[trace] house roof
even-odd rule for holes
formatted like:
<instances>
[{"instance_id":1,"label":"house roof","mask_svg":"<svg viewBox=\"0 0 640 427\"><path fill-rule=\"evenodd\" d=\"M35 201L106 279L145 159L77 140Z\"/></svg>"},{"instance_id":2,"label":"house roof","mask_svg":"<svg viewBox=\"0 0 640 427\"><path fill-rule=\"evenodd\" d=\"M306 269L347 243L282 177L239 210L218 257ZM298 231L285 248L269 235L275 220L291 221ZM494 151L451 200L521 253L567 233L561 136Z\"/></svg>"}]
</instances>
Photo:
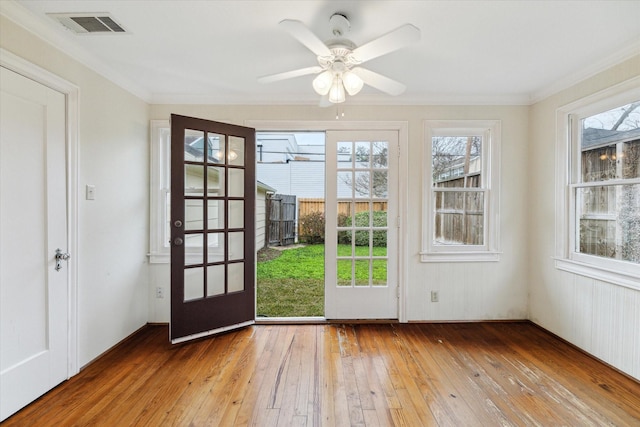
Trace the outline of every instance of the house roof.
<instances>
[{"instance_id":1,"label":"house roof","mask_svg":"<svg viewBox=\"0 0 640 427\"><path fill-rule=\"evenodd\" d=\"M640 128L624 131L609 130L605 129L587 128L582 132L582 150L585 151L591 150L610 145L617 142L626 141L640 140Z\"/></svg>"},{"instance_id":2,"label":"house roof","mask_svg":"<svg viewBox=\"0 0 640 427\"><path fill-rule=\"evenodd\" d=\"M367 62L366 68L406 84L407 90L395 98L367 86L356 96L347 100L347 105L530 104L611 66L637 55L640 50L640 1L398 1L281 1L235 1L231 0L199 1L96 0L90 1L58 0L1 0L0 13L38 35L53 45L151 104L273 104L317 105L319 97L311 88L311 75L269 84L258 84L259 76L317 65L316 56L277 25L283 19L299 20L322 40L332 38L328 18L337 12L347 15L352 25L348 37L357 45L362 45L406 23L414 24L421 32L421 40L404 48ZM128 32L103 35L76 35L47 14L63 13L106 12Z\"/></svg>"}]
</instances>

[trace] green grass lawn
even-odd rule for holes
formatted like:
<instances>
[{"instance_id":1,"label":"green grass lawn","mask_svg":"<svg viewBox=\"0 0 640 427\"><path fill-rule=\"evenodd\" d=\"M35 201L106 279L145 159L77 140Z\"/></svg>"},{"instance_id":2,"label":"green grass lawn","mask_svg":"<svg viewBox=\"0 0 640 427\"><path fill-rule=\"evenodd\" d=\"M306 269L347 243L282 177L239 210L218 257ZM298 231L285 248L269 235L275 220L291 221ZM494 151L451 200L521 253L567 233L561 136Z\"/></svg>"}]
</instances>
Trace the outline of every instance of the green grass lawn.
<instances>
[{"instance_id":1,"label":"green grass lawn","mask_svg":"<svg viewBox=\"0 0 640 427\"><path fill-rule=\"evenodd\" d=\"M324 245L319 244L290 249L278 250L269 248L258 251L257 276L257 316L276 317L299 317L324 316ZM338 277L339 285L351 285L351 262L338 262ZM386 263L382 260L374 260L373 269L373 284L386 282ZM356 261L355 283L368 284L368 263ZM339 255L350 255L352 248L348 245L339 245L338 250ZM356 247L356 255L368 255L368 247ZM377 256L386 255L386 248L375 248L373 254Z\"/></svg>"}]
</instances>

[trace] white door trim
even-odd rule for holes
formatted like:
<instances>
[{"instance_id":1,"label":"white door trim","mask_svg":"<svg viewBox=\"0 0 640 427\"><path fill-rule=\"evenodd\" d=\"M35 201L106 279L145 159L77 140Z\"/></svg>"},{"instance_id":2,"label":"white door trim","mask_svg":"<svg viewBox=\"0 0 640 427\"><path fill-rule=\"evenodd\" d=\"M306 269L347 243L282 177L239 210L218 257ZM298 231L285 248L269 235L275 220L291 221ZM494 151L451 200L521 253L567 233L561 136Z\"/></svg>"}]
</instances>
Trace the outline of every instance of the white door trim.
<instances>
[{"instance_id":1,"label":"white door trim","mask_svg":"<svg viewBox=\"0 0 640 427\"><path fill-rule=\"evenodd\" d=\"M68 362L67 379L79 372L79 367L77 305L77 283L79 259L78 246L78 116L79 88L72 83L0 47L0 65L57 91L65 95L66 103L66 139L67 181L67 207L68 239L67 244L68 252L72 255L68 262L69 273L68 292L69 299L68 304L68 347L67 356Z\"/></svg>"},{"instance_id":2,"label":"white door trim","mask_svg":"<svg viewBox=\"0 0 640 427\"><path fill-rule=\"evenodd\" d=\"M258 131L306 131L355 130L390 130L398 132L399 150L399 191L398 208L400 220L398 235L398 284L399 288L398 317L399 322L404 323L408 322L406 306L407 302L408 254L408 232L407 228L408 220L408 155L409 127L407 121L344 121L340 120L332 121L256 120L247 120L244 125L254 128Z\"/></svg>"}]
</instances>

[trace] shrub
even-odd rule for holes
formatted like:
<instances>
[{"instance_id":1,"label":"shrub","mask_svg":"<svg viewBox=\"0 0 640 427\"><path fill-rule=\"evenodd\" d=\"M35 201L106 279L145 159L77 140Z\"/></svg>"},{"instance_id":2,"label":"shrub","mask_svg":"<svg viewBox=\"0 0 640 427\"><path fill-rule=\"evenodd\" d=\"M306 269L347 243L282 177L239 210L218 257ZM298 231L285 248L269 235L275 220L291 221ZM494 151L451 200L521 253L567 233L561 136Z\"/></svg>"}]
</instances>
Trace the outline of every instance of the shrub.
<instances>
[{"instance_id":1,"label":"shrub","mask_svg":"<svg viewBox=\"0 0 640 427\"><path fill-rule=\"evenodd\" d=\"M387 243L387 234L386 230L380 230L376 231L373 231L373 247L386 247ZM387 213L382 211L375 211L373 214L373 227L387 227ZM355 232L355 246L367 246L369 243L369 235L368 231L361 230ZM369 227L369 212L366 211L355 214L355 227ZM351 244L351 233L346 231L339 233L339 243L346 244ZM344 226L351 226L351 217L347 217Z\"/></svg>"},{"instance_id":2,"label":"shrub","mask_svg":"<svg viewBox=\"0 0 640 427\"><path fill-rule=\"evenodd\" d=\"M324 243L325 229L325 218L323 212L313 212L300 217L299 222L299 241L303 243L315 244L320 243Z\"/></svg>"}]
</instances>

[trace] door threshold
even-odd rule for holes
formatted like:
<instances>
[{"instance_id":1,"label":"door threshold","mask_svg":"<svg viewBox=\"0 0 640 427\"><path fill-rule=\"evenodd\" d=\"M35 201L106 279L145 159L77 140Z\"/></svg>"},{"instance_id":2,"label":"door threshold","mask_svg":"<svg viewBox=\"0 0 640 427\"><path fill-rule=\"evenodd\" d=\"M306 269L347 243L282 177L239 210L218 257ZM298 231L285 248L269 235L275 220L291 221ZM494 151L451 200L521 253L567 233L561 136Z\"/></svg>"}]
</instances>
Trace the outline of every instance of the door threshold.
<instances>
[{"instance_id":1,"label":"door threshold","mask_svg":"<svg viewBox=\"0 0 640 427\"><path fill-rule=\"evenodd\" d=\"M258 325L285 324L324 324L329 322L324 317L320 316L315 316L313 317L255 317L255 324Z\"/></svg>"}]
</instances>

